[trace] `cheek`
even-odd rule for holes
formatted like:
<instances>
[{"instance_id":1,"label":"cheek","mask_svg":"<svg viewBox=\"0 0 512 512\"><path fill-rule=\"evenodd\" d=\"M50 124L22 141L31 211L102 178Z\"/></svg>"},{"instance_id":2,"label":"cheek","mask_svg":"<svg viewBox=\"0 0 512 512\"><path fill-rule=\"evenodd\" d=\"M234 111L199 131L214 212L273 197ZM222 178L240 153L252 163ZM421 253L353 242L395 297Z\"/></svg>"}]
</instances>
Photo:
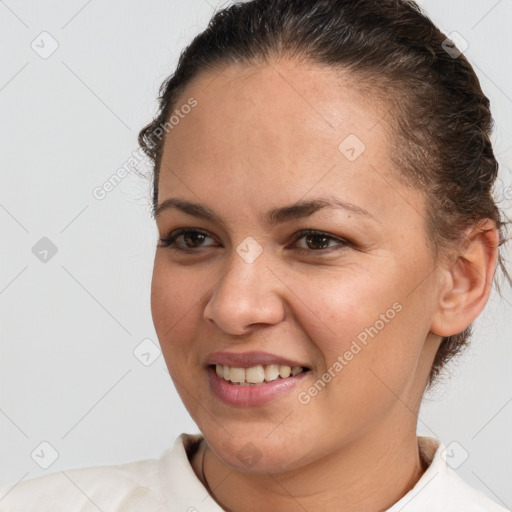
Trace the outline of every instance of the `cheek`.
<instances>
[{"instance_id":1,"label":"cheek","mask_svg":"<svg viewBox=\"0 0 512 512\"><path fill-rule=\"evenodd\" d=\"M403 290L402 283L395 278L372 275L368 272L367 277L346 275L335 279L316 280L314 285L305 288L309 291L300 298L307 307L302 309L309 312L301 317L301 326L322 355L323 368L319 368L320 373L329 371L333 375L331 389L333 393L344 395L350 390L355 392L355 396L377 399L380 394L392 394L390 390L400 392L414 373L428 329L422 329L422 321L418 316L418 297L408 296Z\"/></svg>"},{"instance_id":2,"label":"cheek","mask_svg":"<svg viewBox=\"0 0 512 512\"><path fill-rule=\"evenodd\" d=\"M317 276L306 280L297 278L294 293L298 299L292 307L300 316L297 320L313 342L323 354L326 364L330 364L352 347L352 342L357 340L363 345L376 330L370 328L376 324L378 332L386 330L391 323L397 323L398 311L402 307L396 304L399 295L393 283L373 276L369 273L347 273L336 272L335 275Z\"/></svg>"},{"instance_id":3,"label":"cheek","mask_svg":"<svg viewBox=\"0 0 512 512\"><path fill-rule=\"evenodd\" d=\"M190 339L185 334L198 324L198 317L201 311L201 299L207 292L197 275L192 276L192 272L186 272L170 265L165 261L165 255L156 255L151 286L151 310L154 324L161 346L164 351L179 347L180 341Z\"/></svg>"}]
</instances>

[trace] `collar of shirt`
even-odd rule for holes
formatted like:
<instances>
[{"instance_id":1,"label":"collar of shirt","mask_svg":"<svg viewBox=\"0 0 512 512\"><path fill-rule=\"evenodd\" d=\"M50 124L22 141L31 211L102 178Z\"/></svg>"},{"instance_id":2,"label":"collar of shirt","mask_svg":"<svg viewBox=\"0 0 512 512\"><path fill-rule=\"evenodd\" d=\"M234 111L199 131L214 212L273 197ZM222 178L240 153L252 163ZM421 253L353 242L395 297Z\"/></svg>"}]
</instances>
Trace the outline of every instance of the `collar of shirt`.
<instances>
[{"instance_id":1,"label":"collar of shirt","mask_svg":"<svg viewBox=\"0 0 512 512\"><path fill-rule=\"evenodd\" d=\"M421 458L428 467L415 486L390 508L384 512L461 512L505 512L509 510L498 505L482 492L471 487L448 465L452 463L452 459L460 455L450 443L448 451L443 443L432 437L418 436L418 444ZM164 495L164 501L171 505L180 507L188 512L224 512L211 496L195 474L187 456L196 449L202 439L202 435L181 434L176 440L173 447L163 455L161 461L163 465L161 488Z\"/></svg>"}]
</instances>

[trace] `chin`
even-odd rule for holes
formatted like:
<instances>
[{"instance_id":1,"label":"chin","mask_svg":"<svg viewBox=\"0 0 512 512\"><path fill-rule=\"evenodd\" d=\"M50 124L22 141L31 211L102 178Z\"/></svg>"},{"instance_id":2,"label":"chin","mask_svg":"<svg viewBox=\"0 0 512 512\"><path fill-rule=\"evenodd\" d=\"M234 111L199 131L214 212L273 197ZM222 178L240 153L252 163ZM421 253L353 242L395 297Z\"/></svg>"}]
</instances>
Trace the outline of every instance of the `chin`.
<instances>
[{"instance_id":1,"label":"chin","mask_svg":"<svg viewBox=\"0 0 512 512\"><path fill-rule=\"evenodd\" d=\"M296 469L308 462L306 459L312 452L306 447L310 446L311 440L307 443L300 442L292 435L279 435L275 433L268 434L272 429L266 428L264 433L254 433L231 432L228 427L228 432L232 433L232 437L220 427L221 432L212 432L204 434L209 446L223 463L237 471L257 474L280 473Z\"/></svg>"}]
</instances>

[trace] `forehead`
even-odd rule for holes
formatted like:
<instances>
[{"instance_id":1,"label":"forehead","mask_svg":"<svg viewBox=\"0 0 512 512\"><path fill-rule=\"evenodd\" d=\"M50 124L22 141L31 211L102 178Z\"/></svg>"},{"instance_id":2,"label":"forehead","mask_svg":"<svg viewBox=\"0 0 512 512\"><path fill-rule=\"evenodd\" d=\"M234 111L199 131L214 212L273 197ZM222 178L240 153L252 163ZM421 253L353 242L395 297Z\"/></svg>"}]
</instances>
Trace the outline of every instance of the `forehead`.
<instances>
[{"instance_id":1,"label":"forehead","mask_svg":"<svg viewBox=\"0 0 512 512\"><path fill-rule=\"evenodd\" d=\"M301 152L307 159L309 151L320 146L323 151L330 151L338 158L339 144L350 134L355 134L365 143L384 143L389 130L382 117L388 106L380 103L375 96L361 93L355 77L347 72L336 71L325 66L290 60L281 60L255 66L231 65L203 73L196 77L177 101L177 108L193 96L198 102L197 107L181 121L179 134L173 133L176 144L195 141L198 152L207 147L211 156L211 150L229 151L236 154L237 148L244 146L267 148L268 152L279 158L284 152L289 158Z\"/></svg>"},{"instance_id":2,"label":"forehead","mask_svg":"<svg viewBox=\"0 0 512 512\"><path fill-rule=\"evenodd\" d=\"M391 139L390 128L384 119L387 107L371 96L363 96L353 76L325 67L302 62L282 60L256 66L231 65L201 74L190 83L177 102L176 110L193 98L198 102L170 132L165 141L159 184L160 200L177 191L207 197L221 189L227 192L244 190L249 200L258 198L268 206L288 203L306 194L308 190L321 192L336 190L347 192L353 199L368 203L368 189L374 190L373 202L383 204L389 199L383 189L383 178L391 180Z\"/></svg>"}]
</instances>

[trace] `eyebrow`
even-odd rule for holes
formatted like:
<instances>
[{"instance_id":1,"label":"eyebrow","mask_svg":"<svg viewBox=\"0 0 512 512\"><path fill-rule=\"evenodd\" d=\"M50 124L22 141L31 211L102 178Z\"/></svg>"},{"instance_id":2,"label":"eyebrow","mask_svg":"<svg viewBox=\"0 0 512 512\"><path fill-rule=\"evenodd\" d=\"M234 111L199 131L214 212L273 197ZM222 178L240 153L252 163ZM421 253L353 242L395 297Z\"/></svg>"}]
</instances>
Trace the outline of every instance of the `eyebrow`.
<instances>
[{"instance_id":1,"label":"eyebrow","mask_svg":"<svg viewBox=\"0 0 512 512\"><path fill-rule=\"evenodd\" d=\"M272 209L267 214L264 220L271 226L307 217L324 208L340 208L372 219L379 222L372 214L362 207L346 202L334 197L321 197L306 201L300 201L293 204ZM224 224L223 220L212 210L204 205L177 198L167 198L158 205L155 211L155 219L164 211L170 209L177 209L189 215L208 220Z\"/></svg>"}]
</instances>

